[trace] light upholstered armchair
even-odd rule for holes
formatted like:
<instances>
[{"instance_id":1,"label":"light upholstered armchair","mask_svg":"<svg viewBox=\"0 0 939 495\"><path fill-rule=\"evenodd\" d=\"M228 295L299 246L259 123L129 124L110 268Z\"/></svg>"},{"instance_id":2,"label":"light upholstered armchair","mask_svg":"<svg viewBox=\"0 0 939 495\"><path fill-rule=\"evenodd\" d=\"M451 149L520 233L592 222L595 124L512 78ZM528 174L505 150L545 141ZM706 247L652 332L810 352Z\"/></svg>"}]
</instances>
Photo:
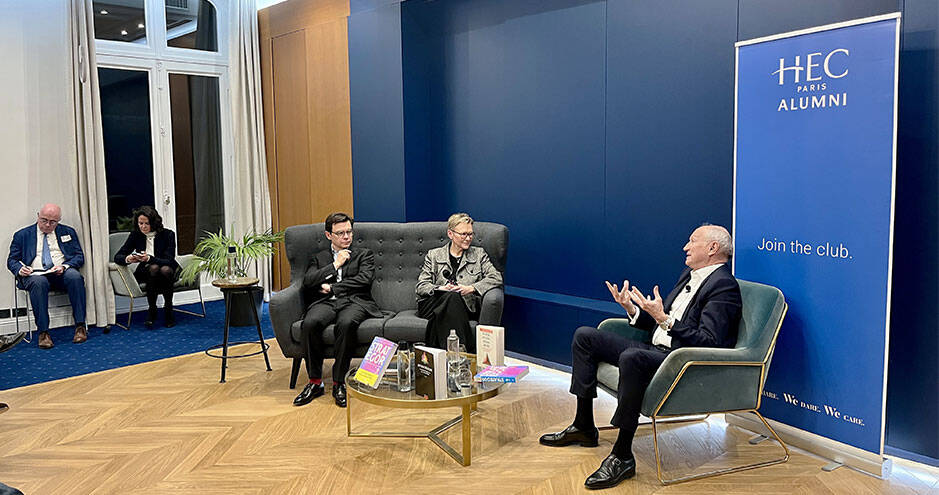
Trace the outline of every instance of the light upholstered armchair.
<instances>
[{"instance_id":1,"label":"light upholstered armchair","mask_svg":"<svg viewBox=\"0 0 939 495\"><path fill-rule=\"evenodd\" d=\"M133 274L136 264L124 266L116 264L113 260L114 256L119 250L130 233L124 232L110 233L109 240L109 274L115 295L122 296L130 298L130 307L126 326L119 323L115 323L122 328L129 329L132 318L135 299L145 297L146 289L146 284L139 284ZM198 277L194 282L185 285L176 279L173 291L175 293L193 290L198 291L203 313L197 313L175 307L172 309L176 311L196 316L205 317L205 305L201 290L200 281ZM194 256L190 254L175 257L182 270L189 264L195 262Z\"/></svg>"},{"instance_id":2,"label":"light upholstered armchair","mask_svg":"<svg viewBox=\"0 0 939 495\"><path fill-rule=\"evenodd\" d=\"M787 309L783 294L775 287L738 279L742 298L742 317L738 329L737 345L731 349L685 347L671 352L656 373L646 390L641 409L642 414L652 419L653 437L658 479L665 485L776 464L788 460L789 450L759 412L761 396L778 334ZM757 463L671 479L664 479L656 427L663 419L726 412L751 412L757 415L783 449L784 457ZM649 342L651 333L631 327L625 319L608 319L600 324L599 329L620 334L632 339ZM615 395L618 384L618 369L613 365L601 364L598 373L598 380L603 387Z\"/></svg>"}]
</instances>

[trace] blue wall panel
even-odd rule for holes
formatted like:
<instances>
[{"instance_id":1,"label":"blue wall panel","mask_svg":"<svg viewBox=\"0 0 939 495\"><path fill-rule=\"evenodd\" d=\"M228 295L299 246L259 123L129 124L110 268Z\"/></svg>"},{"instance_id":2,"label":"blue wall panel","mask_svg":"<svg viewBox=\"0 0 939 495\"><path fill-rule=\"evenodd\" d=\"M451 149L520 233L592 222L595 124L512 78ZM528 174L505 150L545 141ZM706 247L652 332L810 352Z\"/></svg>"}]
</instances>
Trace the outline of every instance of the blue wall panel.
<instances>
[{"instance_id":1,"label":"blue wall panel","mask_svg":"<svg viewBox=\"0 0 939 495\"><path fill-rule=\"evenodd\" d=\"M405 113L409 220L442 219L454 211L467 211L476 218L507 223L513 235L507 279L520 286L572 294L584 293L588 284L596 284L600 253L603 181L605 9L603 3L568 0L512 2L484 0L403 4L403 24L406 104Z\"/></svg>"},{"instance_id":2,"label":"blue wall panel","mask_svg":"<svg viewBox=\"0 0 939 495\"><path fill-rule=\"evenodd\" d=\"M376 220L405 221L405 182L400 5L396 3L353 15L348 18L352 162L354 212L357 220L371 221Z\"/></svg>"},{"instance_id":3,"label":"blue wall panel","mask_svg":"<svg viewBox=\"0 0 939 495\"><path fill-rule=\"evenodd\" d=\"M733 160L733 95L734 45L736 33L736 0L713 0L708 2L612 0L608 2L608 18L606 170L604 242L609 246L604 263L608 268L606 276L621 281L625 276L646 292L658 283L666 293L684 267L683 247L692 231L704 221L730 227L732 208ZM603 285L584 295L600 298L610 297Z\"/></svg>"},{"instance_id":4,"label":"blue wall panel","mask_svg":"<svg viewBox=\"0 0 939 495\"><path fill-rule=\"evenodd\" d=\"M900 11L904 0L789 0L782 2L775 0L739 0L739 40L746 40L807 28Z\"/></svg>"},{"instance_id":5,"label":"blue wall panel","mask_svg":"<svg viewBox=\"0 0 939 495\"><path fill-rule=\"evenodd\" d=\"M939 137L939 66L938 46L939 5L933 0L906 0L902 22L899 86L898 130L892 309L888 374L886 443L890 446L922 455L919 460L939 466L939 330L939 317L935 307L939 296L939 220L939 147L936 142Z\"/></svg>"}]
</instances>

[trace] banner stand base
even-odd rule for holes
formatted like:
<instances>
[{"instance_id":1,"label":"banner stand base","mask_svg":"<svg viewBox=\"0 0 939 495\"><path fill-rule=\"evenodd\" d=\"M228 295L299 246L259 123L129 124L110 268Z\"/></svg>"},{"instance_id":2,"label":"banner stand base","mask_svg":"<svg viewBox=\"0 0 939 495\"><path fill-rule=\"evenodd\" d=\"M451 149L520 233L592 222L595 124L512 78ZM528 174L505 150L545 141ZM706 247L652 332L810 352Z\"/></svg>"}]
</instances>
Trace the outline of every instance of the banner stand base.
<instances>
[{"instance_id":1,"label":"banner stand base","mask_svg":"<svg viewBox=\"0 0 939 495\"><path fill-rule=\"evenodd\" d=\"M865 451L861 449L792 427L767 418L782 440L790 445L852 468L880 479L889 477L892 465L891 461L878 454ZM726 423L763 435L769 435L768 431L756 417L748 414L744 415L733 413L729 413L724 415Z\"/></svg>"}]
</instances>

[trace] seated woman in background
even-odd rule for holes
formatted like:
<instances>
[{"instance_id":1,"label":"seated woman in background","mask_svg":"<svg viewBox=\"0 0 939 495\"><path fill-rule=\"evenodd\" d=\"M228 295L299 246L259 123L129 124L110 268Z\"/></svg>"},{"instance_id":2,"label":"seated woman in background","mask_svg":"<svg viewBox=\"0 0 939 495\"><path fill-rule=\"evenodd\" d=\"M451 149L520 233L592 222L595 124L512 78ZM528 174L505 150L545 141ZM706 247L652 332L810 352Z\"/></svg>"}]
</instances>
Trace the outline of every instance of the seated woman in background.
<instances>
[{"instance_id":1,"label":"seated woman in background","mask_svg":"<svg viewBox=\"0 0 939 495\"><path fill-rule=\"evenodd\" d=\"M149 306L146 327L151 329L157 316L157 296L163 293L165 327L175 326L175 319L173 313L173 288L179 266L175 259L176 252L175 235L173 231L163 227L162 219L155 209L149 206L143 206L133 212L135 227L115 256L114 262L124 266L138 262L134 275L138 282L146 283L146 293Z\"/></svg>"},{"instance_id":2,"label":"seated woman in background","mask_svg":"<svg viewBox=\"0 0 939 495\"><path fill-rule=\"evenodd\" d=\"M455 329L461 343L465 343L468 352L475 352L475 333L468 323L472 319L478 319L482 297L488 290L502 285L502 275L494 266L483 248L471 245L474 235L472 218L465 213L456 213L449 217L447 234L450 241L447 245L432 249L427 253L416 287L418 307L417 316L429 320L425 336L426 345L446 349L446 341L451 329Z\"/></svg>"}]
</instances>

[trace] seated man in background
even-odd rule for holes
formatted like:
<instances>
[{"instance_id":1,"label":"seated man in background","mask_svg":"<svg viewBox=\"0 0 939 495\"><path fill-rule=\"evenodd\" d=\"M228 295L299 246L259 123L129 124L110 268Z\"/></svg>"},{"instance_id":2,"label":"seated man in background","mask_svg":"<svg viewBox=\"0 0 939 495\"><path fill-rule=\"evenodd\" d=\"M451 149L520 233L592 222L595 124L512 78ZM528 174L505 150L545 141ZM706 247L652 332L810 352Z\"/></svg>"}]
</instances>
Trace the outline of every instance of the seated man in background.
<instances>
[{"instance_id":1,"label":"seated man in background","mask_svg":"<svg viewBox=\"0 0 939 495\"><path fill-rule=\"evenodd\" d=\"M310 381L294 401L295 406L305 405L325 392L321 379L324 354L323 332L328 325L335 322L335 360L332 371L333 381L332 393L335 403L340 407L346 407L346 391L344 379L349 369L358 327L368 316L381 317L381 312L371 296L371 286L374 274L374 256L368 248L351 248L353 237L353 218L343 213L332 213L325 219L325 235L331 242L330 249L315 253L311 258L303 279L303 289L306 301L310 302L302 324L302 344L305 348L307 369Z\"/></svg>"},{"instance_id":2,"label":"seated man in background","mask_svg":"<svg viewBox=\"0 0 939 495\"><path fill-rule=\"evenodd\" d=\"M475 352L475 333L469 324L470 320L478 318L482 297L488 290L502 285L502 275L494 266L483 248L471 245L474 235L472 218L465 213L456 213L449 217L447 234L450 242L442 247L431 249L427 254L415 289L418 300L417 316L429 320L425 334L425 342L429 347L446 348L446 341L451 329L455 330L461 342L466 344L468 352Z\"/></svg>"},{"instance_id":3,"label":"seated man in background","mask_svg":"<svg viewBox=\"0 0 939 495\"><path fill-rule=\"evenodd\" d=\"M741 296L739 286L727 264L732 255L732 239L725 227L705 225L695 230L684 247L687 268L682 273L676 285L663 302L657 285L653 289L653 296L644 295L625 279L622 291L614 284L606 283L613 297L628 313L631 326L653 332L651 344L631 340L611 332L601 332L591 327L579 327L575 333L572 345L573 366L570 392L577 397L576 415L572 425L560 432L542 435L540 444L559 447L574 444L589 447L598 446L598 432L593 419L592 401L597 395L597 371L600 361L619 367L618 404L611 423L620 429L611 453L585 482L587 488L609 488L635 475L635 460L632 453L632 441L637 427L644 393L656 371L671 351L683 347L733 347L736 342L736 332L741 316Z\"/></svg>"},{"instance_id":4,"label":"seated man in background","mask_svg":"<svg viewBox=\"0 0 939 495\"><path fill-rule=\"evenodd\" d=\"M85 261L77 233L74 228L58 223L61 219L61 208L54 204L44 204L37 215L39 221L16 232L11 243L8 259L8 268L16 277L18 288L28 291L39 333L38 346L46 350L54 346L49 333L48 293L51 289L67 291L76 327L72 343L81 343L87 341L87 330L85 324L86 298L84 280L79 270Z\"/></svg>"}]
</instances>

